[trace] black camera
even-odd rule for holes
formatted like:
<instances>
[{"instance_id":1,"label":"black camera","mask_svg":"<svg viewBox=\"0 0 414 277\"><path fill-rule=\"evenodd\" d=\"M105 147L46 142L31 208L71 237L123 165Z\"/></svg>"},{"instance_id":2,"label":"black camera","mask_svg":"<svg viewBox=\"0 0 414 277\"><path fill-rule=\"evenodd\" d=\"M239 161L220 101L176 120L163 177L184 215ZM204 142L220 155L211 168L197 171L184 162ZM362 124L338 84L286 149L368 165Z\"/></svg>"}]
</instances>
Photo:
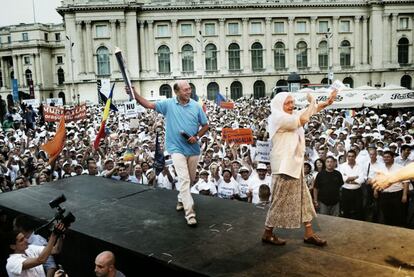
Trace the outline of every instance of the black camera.
<instances>
[{"instance_id":1,"label":"black camera","mask_svg":"<svg viewBox=\"0 0 414 277\"><path fill-rule=\"evenodd\" d=\"M53 209L57 210L54 217L47 223L35 230L35 234L37 234L40 230L44 228L48 228L54 221L59 222L63 224L65 228L68 228L76 219L74 215L70 212L66 212L65 208L61 207L60 204L66 201L66 197L62 194L49 202L49 206ZM60 235L60 233L56 228L52 231Z\"/></svg>"}]
</instances>

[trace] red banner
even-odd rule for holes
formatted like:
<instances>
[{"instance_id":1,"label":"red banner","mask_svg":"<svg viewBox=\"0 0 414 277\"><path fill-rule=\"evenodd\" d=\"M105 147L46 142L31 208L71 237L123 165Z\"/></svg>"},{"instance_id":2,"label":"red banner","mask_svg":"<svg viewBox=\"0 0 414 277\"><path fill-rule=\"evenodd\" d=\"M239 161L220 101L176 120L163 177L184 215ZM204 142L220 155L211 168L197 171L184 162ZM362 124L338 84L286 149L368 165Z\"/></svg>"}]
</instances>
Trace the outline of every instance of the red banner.
<instances>
[{"instance_id":1,"label":"red banner","mask_svg":"<svg viewBox=\"0 0 414 277\"><path fill-rule=\"evenodd\" d=\"M234 102L221 102L220 105L221 108L224 109L234 109Z\"/></svg>"},{"instance_id":2,"label":"red banner","mask_svg":"<svg viewBox=\"0 0 414 277\"><path fill-rule=\"evenodd\" d=\"M236 144L253 144L253 134L251 129L239 129L223 128L222 131L222 139L228 142L229 143L233 142Z\"/></svg>"},{"instance_id":3,"label":"red banner","mask_svg":"<svg viewBox=\"0 0 414 277\"><path fill-rule=\"evenodd\" d=\"M45 121L50 122L56 122L60 120L60 119L63 114L65 115L65 122L77 121L86 118L86 114L87 108L85 103L70 109L65 109L64 107L60 106L51 106L45 105L44 108L44 113Z\"/></svg>"}]
</instances>

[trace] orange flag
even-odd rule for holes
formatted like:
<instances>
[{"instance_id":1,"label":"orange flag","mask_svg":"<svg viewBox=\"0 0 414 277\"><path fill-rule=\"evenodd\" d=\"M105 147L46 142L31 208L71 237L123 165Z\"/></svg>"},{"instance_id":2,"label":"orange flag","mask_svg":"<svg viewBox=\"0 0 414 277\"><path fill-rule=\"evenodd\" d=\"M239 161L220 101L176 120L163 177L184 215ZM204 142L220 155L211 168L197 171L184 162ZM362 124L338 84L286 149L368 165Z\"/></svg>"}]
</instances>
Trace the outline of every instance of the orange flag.
<instances>
[{"instance_id":1,"label":"orange flag","mask_svg":"<svg viewBox=\"0 0 414 277\"><path fill-rule=\"evenodd\" d=\"M65 117L66 116L62 115L57 129L54 138L53 138L41 146L41 149L45 151L48 154L49 158L49 164L50 164L55 161L62 150L64 146L66 137L65 121Z\"/></svg>"}]
</instances>

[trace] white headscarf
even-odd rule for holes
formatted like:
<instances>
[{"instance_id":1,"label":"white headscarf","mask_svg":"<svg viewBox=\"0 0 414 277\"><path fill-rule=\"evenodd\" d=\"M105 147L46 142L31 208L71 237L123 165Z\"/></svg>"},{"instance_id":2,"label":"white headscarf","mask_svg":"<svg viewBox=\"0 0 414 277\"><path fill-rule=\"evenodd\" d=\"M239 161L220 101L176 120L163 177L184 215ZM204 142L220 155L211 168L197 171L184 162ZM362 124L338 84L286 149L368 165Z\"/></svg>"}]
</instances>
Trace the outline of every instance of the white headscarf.
<instances>
[{"instance_id":1,"label":"white headscarf","mask_svg":"<svg viewBox=\"0 0 414 277\"><path fill-rule=\"evenodd\" d=\"M271 114L268 119L268 127L269 137L271 140L275 133L279 130L283 117L289 116L291 114L286 113L283 109L284 103L290 94L287 92L281 92L277 94L276 94L274 98L272 100L270 104L271 110Z\"/></svg>"}]
</instances>

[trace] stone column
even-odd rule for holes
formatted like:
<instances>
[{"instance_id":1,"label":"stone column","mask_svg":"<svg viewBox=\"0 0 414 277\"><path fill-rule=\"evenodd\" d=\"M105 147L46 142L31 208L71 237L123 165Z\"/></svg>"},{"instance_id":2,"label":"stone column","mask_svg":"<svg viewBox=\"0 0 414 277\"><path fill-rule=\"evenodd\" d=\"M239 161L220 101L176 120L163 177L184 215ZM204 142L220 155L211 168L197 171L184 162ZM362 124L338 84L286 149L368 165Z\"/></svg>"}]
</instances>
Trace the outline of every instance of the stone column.
<instances>
[{"instance_id":1,"label":"stone column","mask_svg":"<svg viewBox=\"0 0 414 277\"><path fill-rule=\"evenodd\" d=\"M38 73L36 63L37 63L36 58L36 54L32 54L31 57L33 61L32 66L32 75L33 85L36 86L38 82L37 83L37 79ZM54 56L53 58L53 62L54 64L56 60L56 56Z\"/></svg>"},{"instance_id":2,"label":"stone column","mask_svg":"<svg viewBox=\"0 0 414 277\"><path fill-rule=\"evenodd\" d=\"M172 48L170 51L172 54L171 67L171 71L173 76L177 76L180 75L180 68L181 68L179 60L178 51L179 53L178 39L177 20L178 19L172 19L171 22L171 34L172 44Z\"/></svg>"},{"instance_id":3,"label":"stone column","mask_svg":"<svg viewBox=\"0 0 414 277\"><path fill-rule=\"evenodd\" d=\"M251 62L249 45L248 38L249 34L248 29L248 18L243 18L242 21L242 34L243 54L243 65L244 73L251 72Z\"/></svg>"},{"instance_id":4,"label":"stone column","mask_svg":"<svg viewBox=\"0 0 414 277\"><path fill-rule=\"evenodd\" d=\"M390 62L393 67L399 67L398 63L397 48L397 43L398 45L397 38L397 20L398 14L394 13L392 14L391 33L391 41L390 45L391 49L391 60Z\"/></svg>"},{"instance_id":5,"label":"stone column","mask_svg":"<svg viewBox=\"0 0 414 277\"><path fill-rule=\"evenodd\" d=\"M126 30L126 20L119 20L120 24L120 35L118 36L119 40L119 44L123 52L123 56L125 60L128 60L128 54L129 54L127 50L126 43L126 39L127 35Z\"/></svg>"},{"instance_id":6,"label":"stone column","mask_svg":"<svg viewBox=\"0 0 414 277\"><path fill-rule=\"evenodd\" d=\"M201 31L201 19L197 19L195 20L196 24L196 39L198 39L195 49L196 49L196 59L194 60L195 64L195 70L198 76L204 74L204 66L203 51L204 51L203 47L204 41L201 40L205 39L203 37L199 35Z\"/></svg>"},{"instance_id":7,"label":"stone column","mask_svg":"<svg viewBox=\"0 0 414 277\"><path fill-rule=\"evenodd\" d=\"M6 72L6 68L4 59L1 56L1 71L3 84L2 87L7 87L7 82L8 78Z\"/></svg>"},{"instance_id":8,"label":"stone column","mask_svg":"<svg viewBox=\"0 0 414 277\"><path fill-rule=\"evenodd\" d=\"M226 59L226 50L225 37L225 18L220 18L219 21L219 48L218 67L221 72L219 73L225 74L227 70L227 67L228 59Z\"/></svg>"},{"instance_id":9,"label":"stone column","mask_svg":"<svg viewBox=\"0 0 414 277\"><path fill-rule=\"evenodd\" d=\"M294 22L295 18L293 17L289 17L288 20L288 64L288 72L295 72L297 71L295 55L295 45L294 38L295 34L294 27Z\"/></svg>"},{"instance_id":10,"label":"stone column","mask_svg":"<svg viewBox=\"0 0 414 277\"><path fill-rule=\"evenodd\" d=\"M156 65L154 43L154 37L153 24L153 20L149 20L147 21L148 25L148 39L147 37L148 43L148 50L147 55L149 58L149 66L151 73L156 73Z\"/></svg>"},{"instance_id":11,"label":"stone column","mask_svg":"<svg viewBox=\"0 0 414 277\"><path fill-rule=\"evenodd\" d=\"M372 8L371 18L370 22L371 30L370 34L372 34L371 40L372 46L371 56L372 58L372 69L382 69L383 63L383 41L382 34L383 30L382 17L382 6L377 5L373 5Z\"/></svg>"},{"instance_id":12,"label":"stone column","mask_svg":"<svg viewBox=\"0 0 414 277\"><path fill-rule=\"evenodd\" d=\"M390 65L390 37L389 18L390 14L383 14L383 55L384 67L389 67Z\"/></svg>"},{"instance_id":13,"label":"stone column","mask_svg":"<svg viewBox=\"0 0 414 277\"><path fill-rule=\"evenodd\" d=\"M112 53L112 56L111 61L112 59L111 65L112 63L111 71L114 72L119 72L117 62L115 55L115 50L118 45L117 44L117 39L116 24L116 20L110 20L111 30L110 38L111 42L111 46L110 53Z\"/></svg>"},{"instance_id":14,"label":"stone column","mask_svg":"<svg viewBox=\"0 0 414 277\"><path fill-rule=\"evenodd\" d=\"M21 55L17 55L17 62L18 74L18 78L20 82L20 85L21 87L26 86L23 70L22 64L23 65L22 61L22 57Z\"/></svg>"},{"instance_id":15,"label":"stone column","mask_svg":"<svg viewBox=\"0 0 414 277\"><path fill-rule=\"evenodd\" d=\"M14 79L19 79L18 72L17 57L17 55L12 55L13 63L13 69L14 75ZM18 80L18 84L20 84L21 80Z\"/></svg>"},{"instance_id":16,"label":"stone column","mask_svg":"<svg viewBox=\"0 0 414 277\"><path fill-rule=\"evenodd\" d=\"M273 50L272 43L272 31L271 27L272 19L271 17L267 17L265 20L266 24L265 25L265 57L265 64L266 72L272 72L273 70L273 63L272 54Z\"/></svg>"},{"instance_id":17,"label":"stone column","mask_svg":"<svg viewBox=\"0 0 414 277\"><path fill-rule=\"evenodd\" d=\"M140 61L139 57L138 36L137 19L137 15L135 11L131 11L126 13L126 24L125 31L128 35L124 37L127 39L126 43L126 47L128 60L128 64L127 64L129 71L131 79L139 78L139 67Z\"/></svg>"},{"instance_id":18,"label":"stone column","mask_svg":"<svg viewBox=\"0 0 414 277\"><path fill-rule=\"evenodd\" d=\"M37 79L37 85L40 85L42 82L41 68L40 61L40 55L38 54L34 54L34 55L36 58L36 62L35 66L37 74L36 73Z\"/></svg>"},{"instance_id":19,"label":"stone column","mask_svg":"<svg viewBox=\"0 0 414 277\"><path fill-rule=\"evenodd\" d=\"M317 17L312 15L311 20L310 38L311 56L311 70L313 71L317 71L319 70L317 58L317 53L316 34L316 23Z\"/></svg>"},{"instance_id":20,"label":"stone column","mask_svg":"<svg viewBox=\"0 0 414 277\"><path fill-rule=\"evenodd\" d=\"M38 53L39 57L38 61L40 72L40 76L41 84L44 84L45 83L44 79L43 64L42 56L40 52L39 51L39 55Z\"/></svg>"},{"instance_id":21,"label":"stone column","mask_svg":"<svg viewBox=\"0 0 414 277\"><path fill-rule=\"evenodd\" d=\"M76 60L79 67L78 72L82 74L85 74L86 70L84 69L86 68L85 61L85 46L83 38L82 21L77 21L75 27L76 25L76 32L77 42L75 42L75 44L73 48L73 54L75 59L75 63L76 65Z\"/></svg>"},{"instance_id":22,"label":"stone column","mask_svg":"<svg viewBox=\"0 0 414 277\"><path fill-rule=\"evenodd\" d=\"M91 26L91 21L86 21L86 38L85 36L86 42L86 51L87 69L87 73L92 73L95 71L94 68L94 61L93 63L94 52L92 49L92 39L93 41Z\"/></svg>"},{"instance_id":23,"label":"stone column","mask_svg":"<svg viewBox=\"0 0 414 277\"><path fill-rule=\"evenodd\" d=\"M360 67L361 59L361 41L360 22L361 16L355 16L354 19L354 50L355 48L354 55L354 64L356 68L359 68Z\"/></svg>"},{"instance_id":24,"label":"stone column","mask_svg":"<svg viewBox=\"0 0 414 277\"><path fill-rule=\"evenodd\" d=\"M144 72L148 70L147 60L146 55L146 53L148 53L145 37L145 28L144 30L145 25L145 21L141 20L140 22L139 20L139 40L140 52L141 68L141 72Z\"/></svg>"},{"instance_id":25,"label":"stone column","mask_svg":"<svg viewBox=\"0 0 414 277\"><path fill-rule=\"evenodd\" d=\"M368 46L369 48L368 41L368 17L366 16L365 15L363 19L362 36L362 64L364 65L368 65Z\"/></svg>"},{"instance_id":26,"label":"stone column","mask_svg":"<svg viewBox=\"0 0 414 277\"><path fill-rule=\"evenodd\" d=\"M340 65L339 57L339 53L338 30L338 24L339 16L334 16L333 19L332 38L332 45L331 43L332 49L332 62L333 70L335 71L340 69L339 65Z\"/></svg>"}]
</instances>

